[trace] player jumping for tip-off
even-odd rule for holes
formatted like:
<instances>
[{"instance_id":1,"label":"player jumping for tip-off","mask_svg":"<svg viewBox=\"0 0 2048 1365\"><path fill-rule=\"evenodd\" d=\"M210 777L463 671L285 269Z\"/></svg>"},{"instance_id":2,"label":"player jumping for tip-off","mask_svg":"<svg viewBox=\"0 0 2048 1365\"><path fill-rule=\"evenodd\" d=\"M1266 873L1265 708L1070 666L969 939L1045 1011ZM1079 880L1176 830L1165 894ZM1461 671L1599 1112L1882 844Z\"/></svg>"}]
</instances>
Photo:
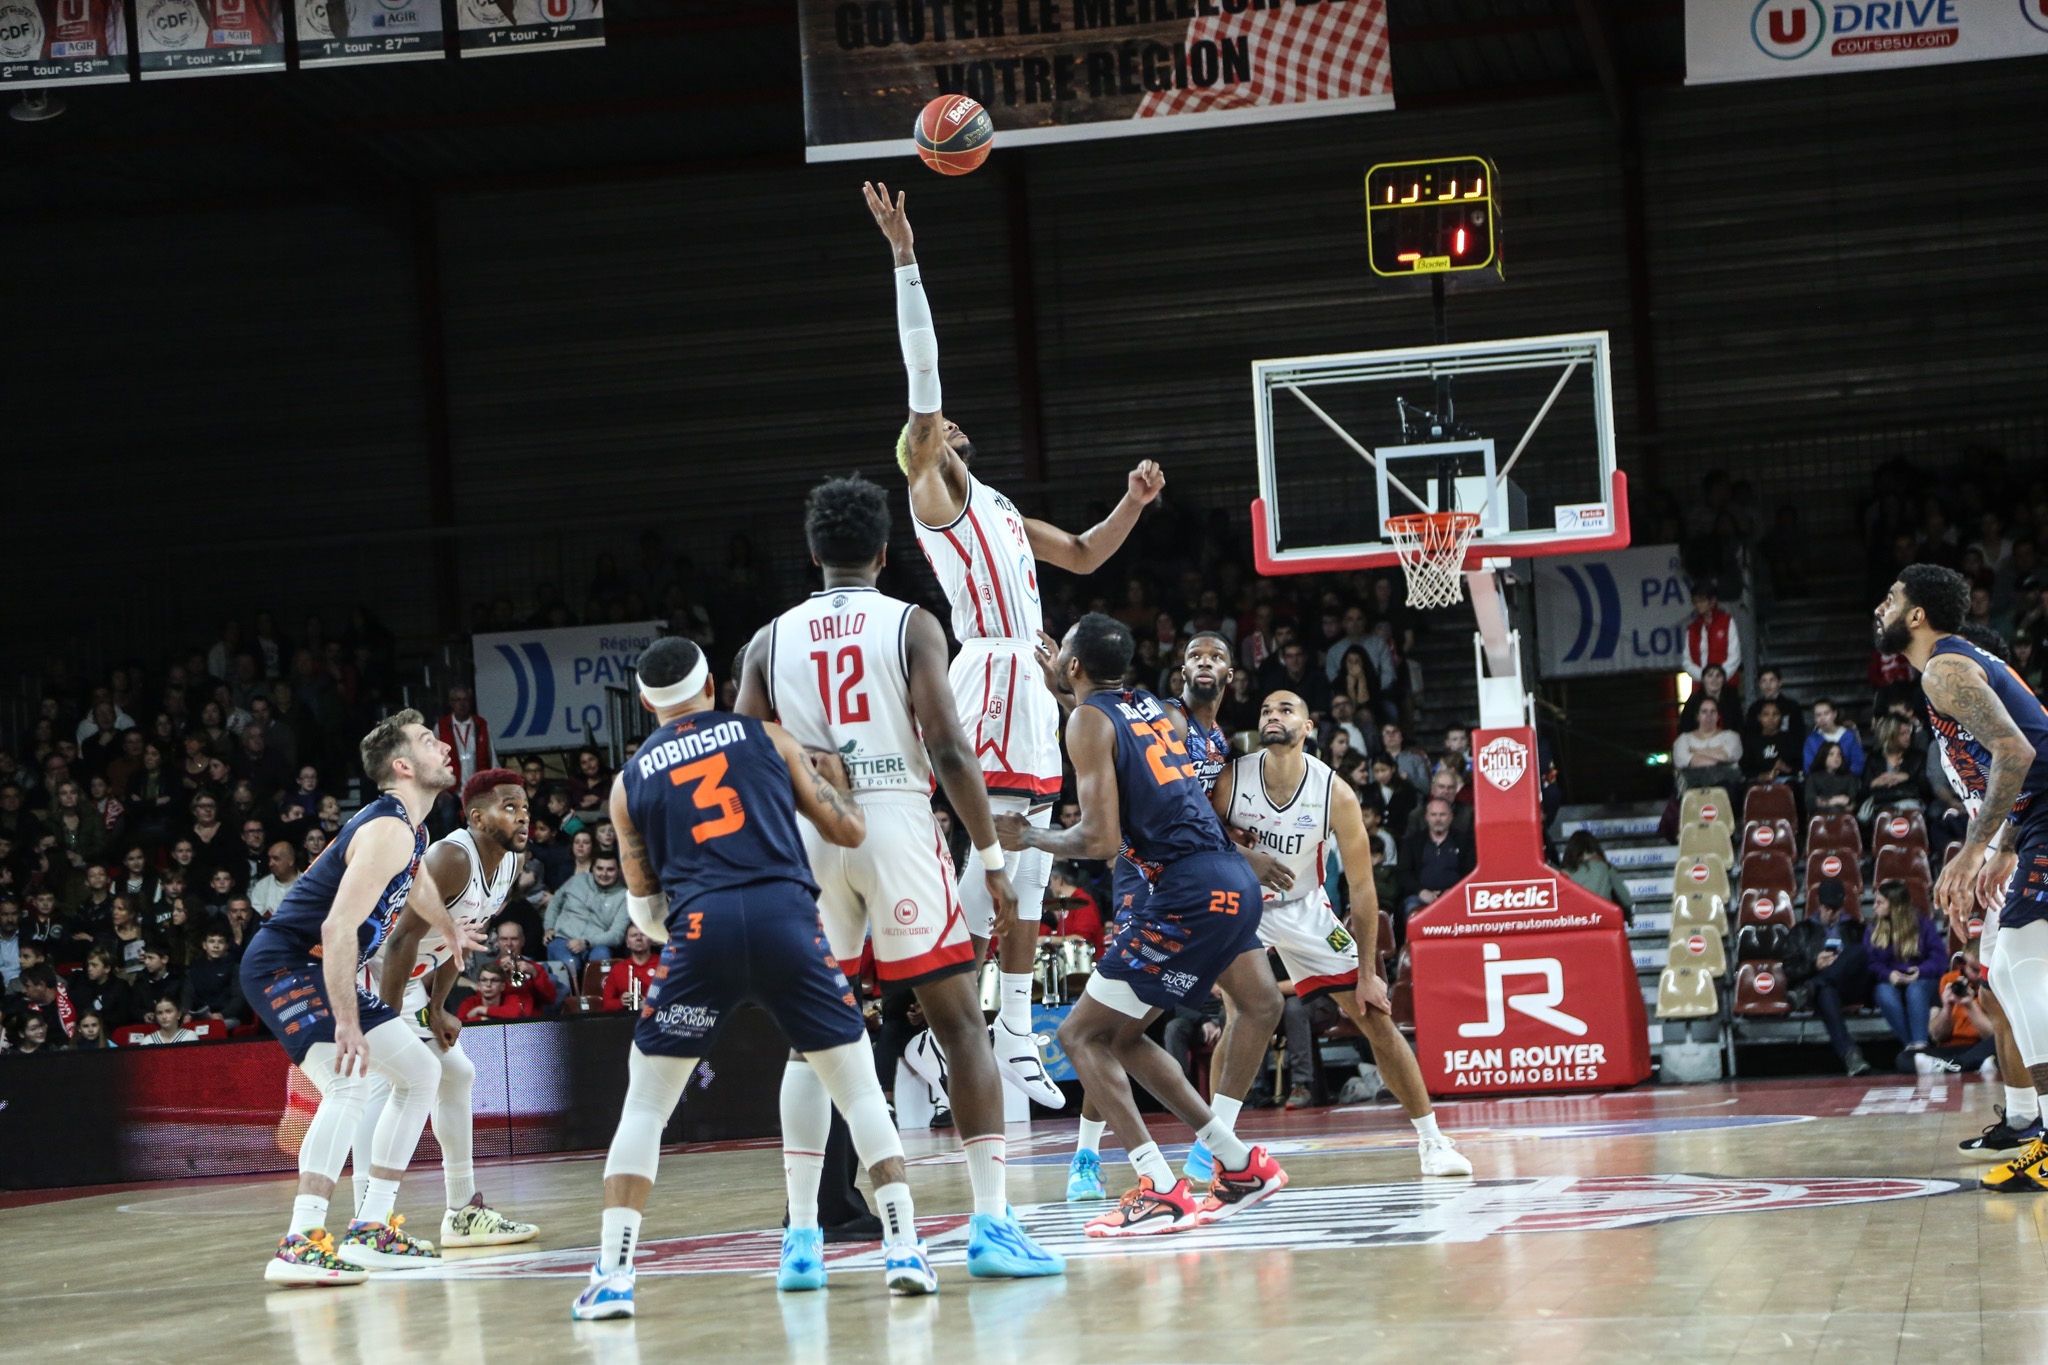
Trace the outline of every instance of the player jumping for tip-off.
<instances>
[{"instance_id":1,"label":"player jumping for tip-off","mask_svg":"<svg viewBox=\"0 0 2048 1365\"><path fill-rule=\"evenodd\" d=\"M973 443L942 412L937 340L902 196L884 185L864 184L866 203L893 250L900 341L909 379L909 419L897 442L897 461L906 474L918 540L951 604L953 632L962 645L949 673L957 711L974 747L996 815L1018 814L1045 829L1062 782L1057 705L1042 683L1034 654L1043 619L1034 564L1040 560L1077 574L1093 573L1117 551L1143 511L1164 490L1164 475L1153 461L1143 461L1128 474L1126 494L1106 519L1079 535L1029 517L972 474ZM1032 1025L1030 993L1040 910L1052 863L1049 856L1035 850L1010 854L1006 865L1022 911L1000 945L1001 1003L992 1041L1004 1079L1043 1106L1064 1107L1064 1096L1046 1074ZM958 889L979 954L984 954L996 910L978 868L970 866ZM925 1033L906 1050L906 1061L928 1084L940 1086L939 1052Z\"/></svg>"}]
</instances>

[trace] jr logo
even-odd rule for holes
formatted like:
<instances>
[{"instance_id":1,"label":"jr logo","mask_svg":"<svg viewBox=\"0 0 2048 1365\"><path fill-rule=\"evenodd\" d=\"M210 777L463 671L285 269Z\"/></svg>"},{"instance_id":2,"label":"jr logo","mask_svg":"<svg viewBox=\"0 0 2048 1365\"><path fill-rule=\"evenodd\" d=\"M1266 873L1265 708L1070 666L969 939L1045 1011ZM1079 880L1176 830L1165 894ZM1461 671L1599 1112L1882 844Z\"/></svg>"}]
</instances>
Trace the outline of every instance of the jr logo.
<instances>
[{"instance_id":1,"label":"jr logo","mask_svg":"<svg viewBox=\"0 0 2048 1365\"><path fill-rule=\"evenodd\" d=\"M1482 1022L1459 1024L1459 1036L1469 1038L1498 1037L1506 1031L1505 1009L1510 1008L1579 1038L1589 1032L1586 1022L1555 1008L1564 998L1562 963L1554 957L1501 961L1501 949L1496 943L1483 944L1487 1018ZM1505 977L1539 975L1546 981L1542 991L1507 997L1502 986Z\"/></svg>"}]
</instances>

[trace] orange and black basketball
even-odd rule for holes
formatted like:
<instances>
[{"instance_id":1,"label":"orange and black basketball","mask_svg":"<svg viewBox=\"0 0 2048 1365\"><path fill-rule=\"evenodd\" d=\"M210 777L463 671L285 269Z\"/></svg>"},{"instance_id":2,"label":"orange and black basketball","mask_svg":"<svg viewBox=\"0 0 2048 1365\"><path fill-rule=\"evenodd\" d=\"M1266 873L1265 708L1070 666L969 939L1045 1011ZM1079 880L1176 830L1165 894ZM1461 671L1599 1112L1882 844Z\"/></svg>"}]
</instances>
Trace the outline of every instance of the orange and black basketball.
<instances>
[{"instance_id":1,"label":"orange and black basketball","mask_svg":"<svg viewBox=\"0 0 2048 1365\"><path fill-rule=\"evenodd\" d=\"M927 165L945 175L964 175L979 167L987 157L993 145L994 131L991 117L979 103L964 95L946 95L933 100L924 107L916 121L914 136L918 152Z\"/></svg>"}]
</instances>

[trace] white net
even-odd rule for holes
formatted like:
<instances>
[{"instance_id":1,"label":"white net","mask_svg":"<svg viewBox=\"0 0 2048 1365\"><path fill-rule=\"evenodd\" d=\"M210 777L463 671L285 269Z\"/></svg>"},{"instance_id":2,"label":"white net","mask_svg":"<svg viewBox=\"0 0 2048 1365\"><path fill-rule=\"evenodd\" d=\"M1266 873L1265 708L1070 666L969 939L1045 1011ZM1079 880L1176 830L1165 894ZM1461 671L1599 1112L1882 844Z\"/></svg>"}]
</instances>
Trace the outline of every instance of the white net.
<instances>
[{"instance_id":1,"label":"white net","mask_svg":"<svg viewBox=\"0 0 2048 1365\"><path fill-rule=\"evenodd\" d=\"M1461 600L1465 552L1480 523L1479 515L1464 512L1421 513L1390 518L1386 524L1407 577L1409 607L1424 609L1452 606Z\"/></svg>"}]
</instances>

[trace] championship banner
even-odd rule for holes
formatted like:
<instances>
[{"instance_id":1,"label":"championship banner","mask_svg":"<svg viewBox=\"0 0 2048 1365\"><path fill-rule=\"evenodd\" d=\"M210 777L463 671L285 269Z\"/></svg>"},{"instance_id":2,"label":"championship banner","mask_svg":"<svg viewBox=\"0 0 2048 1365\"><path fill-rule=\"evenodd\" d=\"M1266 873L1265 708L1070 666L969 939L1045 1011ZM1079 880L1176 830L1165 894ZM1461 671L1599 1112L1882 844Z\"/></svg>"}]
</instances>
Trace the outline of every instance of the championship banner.
<instances>
[{"instance_id":1,"label":"championship banner","mask_svg":"<svg viewBox=\"0 0 2048 1365\"><path fill-rule=\"evenodd\" d=\"M0 0L0 84L23 88L125 82L131 73L123 0Z\"/></svg>"},{"instance_id":2,"label":"championship banner","mask_svg":"<svg viewBox=\"0 0 2048 1365\"><path fill-rule=\"evenodd\" d=\"M649 621L596 626L474 635L477 706L489 722L495 751L501 755L531 751L558 751L592 745L602 748L610 738L605 689L626 687L641 652L668 629L663 622Z\"/></svg>"},{"instance_id":3,"label":"championship banner","mask_svg":"<svg viewBox=\"0 0 2048 1365\"><path fill-rule=\"evenodd\" d=\"M549 50L604 45L603 0L456 0L461 52L476 56L527 50Z\"/></svg>"},{"instance_id":4,"label":"championship banner","mask_svg":"<svg viewBox=\"0 0 2048 1365\"><path fill-rule=\"evenodd\" d=\"M2048 54L2048 0L1760 0L1686 0L1687 84L1704 84Z\"/></svg>"},{"instance_id":5,"label":"championship banner","mask_svg":"<svg viewBox=\"0 0 2048 1365\"><path fill-rule=\"evenodd\" d=\"M1691 612L1691 584L1681 566L1677 546L1634 547L1595 555L1545 558L1535 561L1535 587L1540 676L1547 678L1642 672L1677 672L1684 665L1684 622Z\"/></svg>"},{"instance_id":6,"label":"championship banner","mask_svg":"<svg viewBox=\"0 0 2048 1365\"><path fill-rule=\"evenodd\" d=\"M137 29L141 76L144 80L245 71L283 70L287 62L278 0L137 0Z\"/></svg>"},{"instance_id":7,"label":"championship banner","mask_svg":"<svg viewBox=\"0 0 2048 1365\"><path fill-rule=\"evenodd\" d=\"M809 162L912 154L912 125L925 104L941 95L967 94L987 108L1003 145L1023 145L1392 109L1393 99L1385 0L949 0L799 0Z\"/></svg>"},{"instance_id":8,"label":"championship banner","mask_svg":"<svg viewBox=\"0 0 2048 1365\"><path fill-rule=\"evenodd\" d=\"M441 0L296 0L295 51L302 68L360 63L436 59L445 56Z\"/></svg>"}]
</instances>

